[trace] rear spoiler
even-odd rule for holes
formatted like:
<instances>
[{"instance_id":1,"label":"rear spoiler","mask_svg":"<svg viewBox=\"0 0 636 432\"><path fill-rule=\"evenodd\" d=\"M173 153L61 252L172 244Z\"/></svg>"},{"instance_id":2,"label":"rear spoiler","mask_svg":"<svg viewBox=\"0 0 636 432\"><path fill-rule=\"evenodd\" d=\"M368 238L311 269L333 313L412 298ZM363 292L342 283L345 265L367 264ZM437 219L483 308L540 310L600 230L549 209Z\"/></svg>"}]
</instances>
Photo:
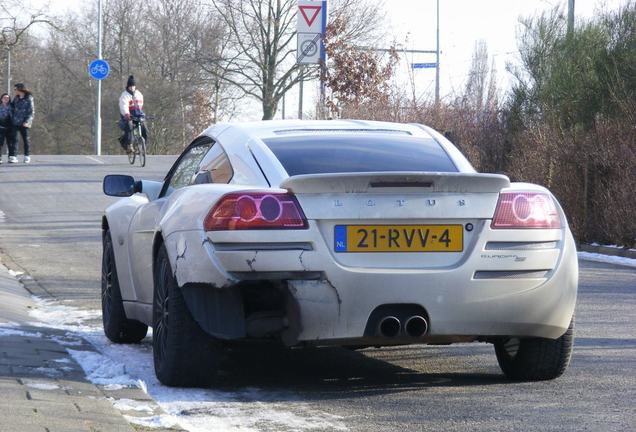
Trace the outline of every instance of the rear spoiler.
<instances>
[{"instance_id":1,"label":"rear spoiler","mask_svg":"<svg viewBox=\"0 0 636 432\"><path fill-rule=\"evenodd\" d=\"M293 193L360 193L393 191L397 188L406 191L446 192L451 193L497 193L502 189L510 186L510 181L508 177L498 174L464 173L416 172L397 172L381 173L348 173L300 175L289 177L280 184L281 188L286 189Z\"/></svg>"}]
</instances>

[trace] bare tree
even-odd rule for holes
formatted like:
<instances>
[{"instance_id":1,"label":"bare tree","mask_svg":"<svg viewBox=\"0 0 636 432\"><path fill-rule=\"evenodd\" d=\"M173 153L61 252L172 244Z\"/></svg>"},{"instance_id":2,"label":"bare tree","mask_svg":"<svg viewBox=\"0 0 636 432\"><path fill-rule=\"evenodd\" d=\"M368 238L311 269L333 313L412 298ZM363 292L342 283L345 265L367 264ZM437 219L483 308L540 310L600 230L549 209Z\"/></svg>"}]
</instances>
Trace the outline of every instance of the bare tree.
<instances>
[{"instance_id":1,"label":"bare tree","mask_svg":"<svg viewBox=\"0 0 636 432\"><path fill-rule=\"evenodd\" d=\"M52 24L51 20L46 16L44 10L25 11L24 7L20 2L13 0L8 1L4 1L0 3L0 48L10 49L18 44L32 26L41 23ZM19 15L16 11L20 12Z\"/></svg>"},{"instance_id":2,"label":"bare tree","mask_svg":"<svg viewBox=\"0 0 636 432\"><path fill-rule=\"evenodd\" d=\"M28 33L29 29L33 26L39 24L46 24L53 25L51 21L47 16L44 9L34 10L26 10L20 1L12 0L0 2L0 50L7 50L7 59L11 52L21 41ZM11 78L10 73L6 73L7 84Z\"/></svg>"},{"instance_id":3,"label":"bare tree","mask_svg":"<svg viewBox=\"0 0 636 432\"><path fill-rule=\"evenodd\" d=\"M487 107L491 107L496 105L497 92L496 79L496 71L494 65L494 60L489 67L489 57L487 45L484 40L476 40L471 64L463 98L465 103L471 108L480 111Z\"/></svg>"},{"instance_id":4,"label":"bare tree","mask_svg":"<svg viewBox=\"0 0 636 432\"><path fill-rule=\"evenodd\" d=\"M207 68L211 71L218 70L225 72L219 78L239 88L245 94L253 97L262 104L263 120L272 119L276 113L278 104L283 95L302 79L306 78L316 73L316 68L302 68L295 63L296 41L295 33L297 0L215 0L211 3L226 25L229 34L228 43L231 48L227 58L210 60L223 64L219 69Z\"/></svg>"},{"instance_id":5,"label":"bare tree","mask_svg":"<svg viewBox=\"0 0 636 432\"><path fill-rule=\"evenodd\" d=\"M385 32L386 28L383 22L385 18L384 11L384 2L380 0L368 1L370 0L331 0L329 3L329 22L341 22L346 23L345 28L341 29L342 33L338 35L341 40L353 45L370 47L377 46L386 36Z\"/></svg>"}]
</instances>

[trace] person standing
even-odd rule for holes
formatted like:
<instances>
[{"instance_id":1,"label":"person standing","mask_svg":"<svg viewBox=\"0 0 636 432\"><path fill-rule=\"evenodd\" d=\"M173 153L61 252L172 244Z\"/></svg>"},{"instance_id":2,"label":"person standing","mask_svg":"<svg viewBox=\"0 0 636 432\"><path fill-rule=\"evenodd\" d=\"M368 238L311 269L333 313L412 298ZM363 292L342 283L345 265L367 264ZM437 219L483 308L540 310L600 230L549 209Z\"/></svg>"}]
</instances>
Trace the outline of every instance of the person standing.
<instances>
[{"instance_id":1,"label":"person standing","mask_svg":"<svg viewBox=\"0 0 636 432\"><path fill-rule=\"evenodd\" d=\"M12 120L12 109L10 96L6 93L5 93L0 96L0 165L2 162L2 148L6 140L9 160L14 156L14 134Z\"/></svg>"},{"instance_id":2,"label":"person standing","mask_svg":"<svg viewBox=\"0 0 636 432\"><path fill-rule=\"evenodd\" d=\"M143 95L136 87L135 77L131 74L128 78L126 88L120 96L119 101L120 118L119 127L125 133L119 139L121 146L127 153L131 153L133 149L131 144L132 118L143 118L145 115L143 111ZM146 135L145 126L142 124L142 133L145 139Z\"/></svg>"},{"instance_id":3,"label":"person standing","mask_svg":"<svg viewBox=\"0 0 636 432\"><path fill-rule=\"evenodd\" d=\"M23 83L17 83L15 86L16 95L12 101L13 109L13 117L12 121L17 133L21 136L24 148L24 163L30 163L30 144L29 129L31 128L34 115L34 105L32 93L26 87ZM14 156L9 158L9 163L17 163L17 158L14 152ZM16 135L15 148L17 154L17 137Z\"/></svg>"}]
</instances>

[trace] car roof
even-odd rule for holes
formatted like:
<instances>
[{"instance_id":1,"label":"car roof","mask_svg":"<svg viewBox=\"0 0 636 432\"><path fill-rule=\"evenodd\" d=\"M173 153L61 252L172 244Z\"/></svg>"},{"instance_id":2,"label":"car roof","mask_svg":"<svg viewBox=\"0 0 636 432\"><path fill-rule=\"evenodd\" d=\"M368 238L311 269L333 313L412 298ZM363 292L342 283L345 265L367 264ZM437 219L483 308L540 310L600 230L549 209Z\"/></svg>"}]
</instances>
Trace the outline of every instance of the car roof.
<instances>
[{"instance_id":1,"label":"car roof","mask_svg":"<svg viewBox=\"0 0 636 432\"><path fill-rule=\"evenodd\" d=\"M417 125L363 120L273 120L267 121L219 124L223 129L239 129L247 135L261 140L283 136L300 136L308 134L325 133L331 134L352 133L359 133L404 134L432 138L424 129Z\"/></svg>"}]
</instances>

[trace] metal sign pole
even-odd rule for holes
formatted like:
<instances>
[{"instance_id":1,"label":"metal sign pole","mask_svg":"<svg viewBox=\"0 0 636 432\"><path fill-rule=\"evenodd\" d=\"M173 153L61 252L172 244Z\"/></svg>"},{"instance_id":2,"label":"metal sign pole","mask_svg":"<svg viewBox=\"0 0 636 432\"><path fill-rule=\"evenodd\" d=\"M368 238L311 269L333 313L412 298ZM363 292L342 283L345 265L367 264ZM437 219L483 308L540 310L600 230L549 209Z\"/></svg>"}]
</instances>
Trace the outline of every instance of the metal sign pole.
<instances>
[{"instance_id":1,"label":"metal sign pole","mask_svg":"<svg viewBox=\"0 0 636 432\"><path fill-rule=\"evenodd\" d=\"M307 0L298 0L297 21L297 63L299 66L299 99L298 118L303 119L304 65L319 65L325 62L324 36L325 32L327 17L327 3L325 0L321 1ZM321 106L324 102L324 85L321 78ZM318 111L324 111L320 106Z\"/></svg>"},{"instance_id":2,"label":"metal sign pole","mask_svg":"<svg viewBox=\"0 0 636 432\"><path fill-rule=\"evenodd\" d=\"M299 69L299 73L301 76L299 83L299 100L298 115L298 119L302 120L303 116L303 85L304 79L302 75L303 73L303 68L305 68L301 65Z\"/></svg>"},{"instance_id":3,"label":"metal sign pole","mask_svg":"<svg viewBox=\"0 0 636 432\"><path fill-rule=\"evenodd\" d=\"M321 12L322 16L321 34L322 33L320 44L320 115L320 119L326 119L326 84L324 80L327 64L326 66L327 57L326 59L325 40L326 30L328 13L327 9L328 5L326 0L323 0Z\"/></svg>"},{"instance_id":4,"label":"metal sign pole","mask_svg":"<svg viewBox=\"0 0 636 432\"><path fill-rule=\"evenodd\" d=\"M436 35L436 69L435 92L435 102L437 106L439 104L440 94L440 69L439 64L440 48L439 25L439 0L437 0L437 23L436 28L437 26Z\"/></svg>"},{"instance_id":5,"label":"metal sign pole","mask_svg":"<svg viewBox=\"0 0 636 432\"><path fill-rule=\"evenodd\" d=\"M282 98L282 119L285 120L286 116L286 93L283 93ZM285 87L286 83L286 81L284 84Z\"/></svg>"},{"instance_id":6,"label":"metal sign pole","mask_svg":"<svg viewBox=\"0 0 636 432\"><path fill-rule=\"evenodd\" d=\"M573 30L574 28L575 10L575 0L569 0L568 3L568 12L567 31L569 35Z\"/></svg>"},{"instance_id":7,"label":"metal sign pole","mask_svg":"<svg viewBox=\"0 0 636 432\"><path fill-rule=\"evenodd\" d=\"M96 110L95 125L95 151L97 156L101 155L101 80L97 80ZM101 0L98 0L98 24L97 47L97 58L101 60L102 58L102 4Z\"/></svg>"}]
</instances>

